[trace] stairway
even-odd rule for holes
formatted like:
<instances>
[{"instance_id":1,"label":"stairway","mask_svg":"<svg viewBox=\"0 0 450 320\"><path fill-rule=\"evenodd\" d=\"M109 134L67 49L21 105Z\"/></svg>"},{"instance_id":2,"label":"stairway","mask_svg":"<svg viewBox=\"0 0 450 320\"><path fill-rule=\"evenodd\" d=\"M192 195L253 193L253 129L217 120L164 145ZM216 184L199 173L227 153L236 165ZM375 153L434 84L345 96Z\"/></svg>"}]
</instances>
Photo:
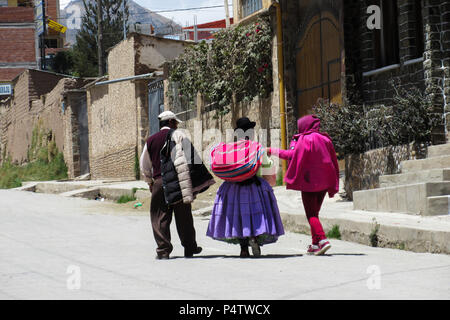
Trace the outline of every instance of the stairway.
<instances>
[{"instance_id":1,"label":"stairway","mask_svg":"<svg viewBox=\"0 0 450 320\"><path fill-rule=\"evenodd\" d=\"M401 163L401 174L382 176L380 178L380 188L376 189L353 192L354 210L378 211L383 212L396 212L427 216L444 215L450 215L450 144L440 145L428 147L428 158L420 160L409 160Z\"/></svg>"}]
</instances>

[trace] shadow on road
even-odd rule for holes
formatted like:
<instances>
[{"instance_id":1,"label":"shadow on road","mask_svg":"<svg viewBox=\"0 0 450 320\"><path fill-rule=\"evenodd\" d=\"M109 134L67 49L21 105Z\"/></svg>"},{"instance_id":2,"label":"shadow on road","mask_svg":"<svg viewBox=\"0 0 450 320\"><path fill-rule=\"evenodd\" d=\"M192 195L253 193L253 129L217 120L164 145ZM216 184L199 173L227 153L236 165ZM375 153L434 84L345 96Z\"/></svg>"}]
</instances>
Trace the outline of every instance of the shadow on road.
<instances>
[{"instance_id":1,"label":"shadow on road","mask_svg":"<svg viewBox=\"0 0 450 320\"><path fill-rule=\"evenodd\" d=\"M325 257L340 256L366 256L366 254L362 253L335 253L333 254L327 254L321 255Z\"/></svg>"},{"instance_id":2,"label":"shadow on road","mask_svg":"<svg viewBox=\"0 0 450 320\"><path fill-rule=\"evenodd\" d=\"M290 258L301 257L304 255L302 254L270 254L266 255L261 255L260 257L256 258L252 257L248 258L240 258L239 255L203 255L195 256L188 259L216 259L220 258L231 259L259 259L257 260L266 259L281 259ZM172 256L174 257L170 257L170 259L186 259L182 256Z\"/></svg>"}]
</instances>

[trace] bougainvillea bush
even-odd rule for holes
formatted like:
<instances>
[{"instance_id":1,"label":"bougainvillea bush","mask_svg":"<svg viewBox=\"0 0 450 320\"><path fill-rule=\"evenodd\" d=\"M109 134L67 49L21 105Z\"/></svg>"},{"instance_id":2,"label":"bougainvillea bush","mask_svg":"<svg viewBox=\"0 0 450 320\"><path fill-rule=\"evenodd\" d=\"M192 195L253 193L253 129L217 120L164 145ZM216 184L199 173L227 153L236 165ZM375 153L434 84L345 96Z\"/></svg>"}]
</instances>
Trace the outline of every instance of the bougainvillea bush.
<instances>
[{"instance_id":1,"label":"bougainvillea bush","mask_svg":"<svg viewBox=\"0 0 450 320\"><path fill-rule=\"evenodd\" d=\"M240 25L217 32L214 39L211 43L201 42L188 47L182 55L172 62L170 66L169 81L171 86L177 85L179 97L188 104L187 109L195 104L197 93L201 93L207 101L218 104L220 113L228 113L226 106L232 103L234 95L238 101L252 101L256 96L265 97L273 91L272 76L272 32L270 22L266 19L259 19L256 23L244 26ZM172 95L168 97L173 99Z\"/></svg>"}]
</instances>

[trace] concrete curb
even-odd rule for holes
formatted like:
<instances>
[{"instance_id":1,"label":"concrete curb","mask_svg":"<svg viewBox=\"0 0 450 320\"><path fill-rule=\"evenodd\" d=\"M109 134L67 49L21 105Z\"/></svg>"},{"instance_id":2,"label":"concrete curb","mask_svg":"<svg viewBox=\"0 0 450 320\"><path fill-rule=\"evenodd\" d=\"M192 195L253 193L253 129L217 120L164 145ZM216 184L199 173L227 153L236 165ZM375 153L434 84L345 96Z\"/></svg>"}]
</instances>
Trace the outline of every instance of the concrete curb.
<instances>
[{"instance_id":1,"label":"concrete curb","mask_svg":"<svg viewBox=\"0 0 450 320\"><path fill-rule=\"evenodd\" d=\"M415 252L441 253L450 254L450 231L440 231L417 228L379 223L379 229L376 233L377 243L377 247L400 249ZM334 225L338 225L341 235L341 240L354 242L371 246L371 241L374 237L375 223L338 218L331 218L321 215L320 219L325 231L328 232ZM310 234L310 227L305 215L291 214L281 213L282 220L285 228L288 231Z\"/></svg>"}]
</instances>

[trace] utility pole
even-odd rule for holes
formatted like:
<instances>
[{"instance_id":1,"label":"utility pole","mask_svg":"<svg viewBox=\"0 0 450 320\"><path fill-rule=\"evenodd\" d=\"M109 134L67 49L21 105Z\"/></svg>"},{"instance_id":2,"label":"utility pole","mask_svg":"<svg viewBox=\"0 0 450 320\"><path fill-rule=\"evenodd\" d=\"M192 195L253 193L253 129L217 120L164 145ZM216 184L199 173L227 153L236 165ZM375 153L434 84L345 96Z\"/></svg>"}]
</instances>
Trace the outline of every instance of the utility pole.
<instances>
[{"instance_id":1,"label":"utility pole","mask_svg":"<svg viewBox=\"0 0 450 320\"><path fill-rule=\"evenodd\" d=\"M102 10L101 8L102 4L101 0L97 0L97 18L98 30L97 34L98 54L98 64L99 76L103 76L104 75L103 62L103 40L102 19Z\"/></svg>"},{"instance_id":2,"label":"utility pole","mask_svg":"<svg viewBox=\"0 0 450 320\"><path fill-rule=\"evenodd\" d=\"M46 26L46 19L45 4L45 0L42 1L42 5L43 25L43 32L41 36L41 66L42 70L46 70L46 65L45 46Z\"/></svg>"},{"instance_id":3,"label":"utility pole","mask_svg":"<svg viewBox=\"0 0 450 320\"><path fill-rule=\"evenodd\" d=\"M228 4L228 0L224 0L225 11L226 21L226 28L229 28L230 26L229 8Z\"/></svg>"},{"instance_id":4,"label":"utility pole","mask_svg":"<svg viewBox=\"0 0 450 320\"><path fill-rule=\"evenodd\" d=\"M123 40L126 40L126 29L125 12L125 1L127 0L122 0L122 4L123 20L123 38L124 36Z\"/></svg>"},{"instance_id":5,"label":"utility pole","mask_svg":"<svg viewBox=\"0 0 450 320\"><path fill-rule=\"evenodd\" d=\"M197 21L197 17L198 16L194 15L194 42L197 43L198 41L198 32Z\"/></svg>"}]
</instances>

